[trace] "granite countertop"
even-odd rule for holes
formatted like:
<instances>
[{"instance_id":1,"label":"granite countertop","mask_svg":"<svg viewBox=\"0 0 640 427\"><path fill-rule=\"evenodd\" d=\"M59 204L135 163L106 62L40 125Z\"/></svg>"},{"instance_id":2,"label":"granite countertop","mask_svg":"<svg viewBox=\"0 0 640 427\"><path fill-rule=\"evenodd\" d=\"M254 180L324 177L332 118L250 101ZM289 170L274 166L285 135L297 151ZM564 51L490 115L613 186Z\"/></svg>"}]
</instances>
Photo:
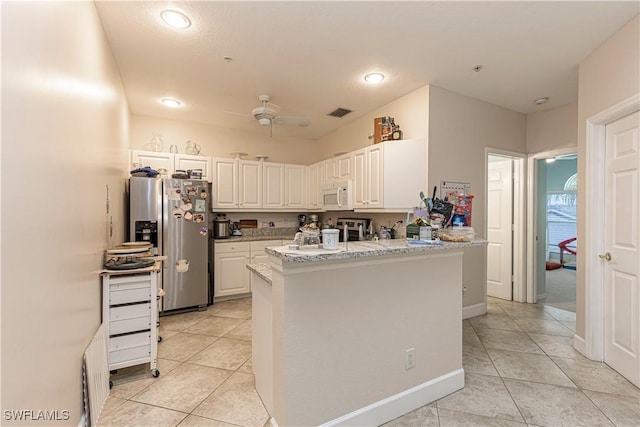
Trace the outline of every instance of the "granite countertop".
<instances>
[{"instance_id":1,"label":"granite countertop","mask_svg":"<svg viewBox=\"0 0 640 427\"><path fill-rule=\"evenodd\" d=\"M272 285L272 269L268 263L258 263L256 264L248 264L247 267L250 270L255 273L269 284Z\"/></svg>"},{"instance_id":2,"label":"granite countertop","mask_svg":"<svg viewBox=\"0 0 640 427\"><path fill-rule=\"evenodd\" d=\"M315 262L319 261L348 259L357 258L390 255L404 254L414 252L434 252L448 250L459 250L467 248L482 247L487 245L488 241L480 239L476 239L470 242L442 242L431 244L409 244L407 239L398 239L381 242L363 241L340 243L337 250L311 249L290 249L288 245L278 247L266 248L266 253L276 257L286 262L295 263Z\"/></svg>"},{"instance_id":3,"label":"granite countertop","mask_svg":"<svg viewBox=\"0 0 640 427\"><path fill-rule=\"evenodd\" d=\"M252 235L234 236L224 239L214 239L215 241L220 243L229 242L247 242L254 241L277 240L293 240L295 234L276 234L274 235Z\"/></svg>"}]
</instances>

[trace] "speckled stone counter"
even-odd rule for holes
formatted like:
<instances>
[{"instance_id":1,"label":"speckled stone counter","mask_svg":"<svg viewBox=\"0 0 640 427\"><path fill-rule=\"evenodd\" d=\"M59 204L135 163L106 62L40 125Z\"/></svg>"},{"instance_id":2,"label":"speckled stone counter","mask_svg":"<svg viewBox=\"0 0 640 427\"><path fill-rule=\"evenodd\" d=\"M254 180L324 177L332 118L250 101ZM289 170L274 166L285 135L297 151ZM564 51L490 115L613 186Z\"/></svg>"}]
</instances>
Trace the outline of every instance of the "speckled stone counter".
<instances>
[{"instance_id":1,"label":"speckled stone counter","mask_svg":"<svg viewBox=\"0 0 640 427\"><path fill-rule=\"evenodd\" d=\"M266 282L271 285L272 281L272 269L268 263L259 263L255 264L248 264L247 267L249 270L255 273Z\"/></svg>"},{"instance_id":2,"label":"speckled stone counter","mask_svg":"<svg viewBox=\"0 0 640 427\"><path fill-rule=\"evenodd\" d=\"M460 250L466 248L486 246L488 242L485 240L477 239L470 242L436 242L429 244L421 244L409 243L408 240L400 239L396 240L380 241L376 242L368 241L363 241L340 243L337 250L311 249L291 249L287 246L275 247L266 249L267 253L280 259L284 262L299 263L313 262L331 260L339 260L357 258L404 254L415 252L432 252L454 250Z\"/></svg>"},{"instance_id":3,"label":"speckled stone counter","mask_svg":"<svg viewBox=\"0 0 640 427\"><path fill-rule=\"evenodd\" d=\"M242 236L234 236L224 239L215 239L216 242L248 242L253 241L278 240L293 241L296 232L299 231L297 227L278 227L276 228L268 228L242 229Z\"/></svg>"},{"instance_id":4,"label":"speckled stone counter","mask_svg":"<svg viewBox=\"0 0 640 427\"><path fill-rule=\"evenodd\" d=\"M233 236L223 239L214 239L215 241L220 243L229 242L249 242L254 241L277 240L283 240L292 241L294 237L294 234L275 234L273 235L253 235Z\"/></svg>"}]
</instances>

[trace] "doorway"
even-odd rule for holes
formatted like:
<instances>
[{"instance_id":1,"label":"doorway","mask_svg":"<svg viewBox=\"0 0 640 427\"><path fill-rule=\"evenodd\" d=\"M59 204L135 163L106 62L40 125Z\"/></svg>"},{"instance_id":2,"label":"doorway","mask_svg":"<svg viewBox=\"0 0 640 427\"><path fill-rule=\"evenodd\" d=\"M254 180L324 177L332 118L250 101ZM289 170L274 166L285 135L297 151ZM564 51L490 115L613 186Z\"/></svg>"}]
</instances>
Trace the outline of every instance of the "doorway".
<instances>
[{"instance_id":1,"label":"doorway","mask_svg":"<svg viewBox=\"0 0 640 427\"><path fill-rule=\"evenodd\" d=\"M585 246L583 258L585 290L584 339L576 335L573 346L591 359L604 361L636 385L640 386L640 312L640 294L638 281L640 260L637 243L640 237L637 225L638 212L640 156L639 148L640 110L640 93L587 119L586 161L586 177L589 192L585 192ZM634 226L626 227L625 217L635 218Z\"/></svg>"},{"instance_id":2,"label":"doorway","mask_svg":"<svg viewBox=\"0 0 640 427\"><path fill-rule=\"evenodd\" d=\"M538 303L570 311L575 313L576 291L577 219L577 153L542 156L535 160L534 177L535 188L533 192L536 196L533 208L536 227L536 254L534 268L536 272L536 299Z\"/></svg>"},{"instance_id":3,"label":"doorway","mask_svg":"<svg viewBox=\"0 0 640 427\"><path fill-rule=\"evenodd\" d=\"M486 223L485 236L489 242L487 248L487 275L486 286L488 296L510 301L512 300L524 302L526 297L525 286L525 261L524 257L525 225L525 155L506 151L487 148L486 153L486 180L485 184L486 204Z\"/></svg>"}]
</instances>

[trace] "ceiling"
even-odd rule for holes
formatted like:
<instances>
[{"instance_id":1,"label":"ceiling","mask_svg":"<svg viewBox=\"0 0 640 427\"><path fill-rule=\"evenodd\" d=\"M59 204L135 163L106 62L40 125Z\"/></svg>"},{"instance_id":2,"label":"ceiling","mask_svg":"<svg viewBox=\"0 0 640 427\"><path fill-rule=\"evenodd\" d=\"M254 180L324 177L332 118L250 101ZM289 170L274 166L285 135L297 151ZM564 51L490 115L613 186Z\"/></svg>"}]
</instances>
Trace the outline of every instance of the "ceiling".
<instances>
[{"instance_id":1,"label":"ceiling","mask_svg":"<svg viewBox=\"0 0 640 427\"><path fill-rule=\"evenodd\" d=\"M274 137L316 139L418 88L430 84L526 114L577 101L578 64L640 11L640 3L634 1L540 2L506 1L489 2L375 1L295 1L221 2L97 1L97 9L115 58L133 114L199 122L225 127L269 133L249 113L260 104L258 95L269 94L280 115L307 116L312 124L306 127L277 125L273 129ZM170 28L160 19L160 12L168 8L181 11L190 18L192 25L183 31ZM374 85L365 83L362 76L371 71L380 71L386 75L384 82ZM183 102L180 108L170 109L160 104L160 100L169 96ZM338 107L350 109L352 113L342 118L326 116ZM540 97L550 97L546 104L537 107L533 101ZM475 65L484 65L480 73L473 70Z\"/></svg>"}]
</instances>

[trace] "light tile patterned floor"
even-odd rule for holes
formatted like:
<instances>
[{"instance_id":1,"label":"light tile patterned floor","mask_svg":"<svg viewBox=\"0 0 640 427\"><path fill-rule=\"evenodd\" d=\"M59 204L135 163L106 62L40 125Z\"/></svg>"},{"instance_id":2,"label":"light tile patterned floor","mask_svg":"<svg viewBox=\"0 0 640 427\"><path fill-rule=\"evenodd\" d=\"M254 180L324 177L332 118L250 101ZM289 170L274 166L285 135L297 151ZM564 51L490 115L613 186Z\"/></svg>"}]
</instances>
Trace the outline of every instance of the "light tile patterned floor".
<instances>
[{"instance_id":1,"label":"light tile patterned floor","mask_svg":"<svg viewBox=\"0 0 640 427\"><path fill-rule=\"evenodd\" d=\"M572 337L575 326L575 313L548 306L524 304L489 298L487 315L463 321L463 362L466 380L465 388L386 424L386 427L409 426L550 426L640 426L640 390L604 364L588 360L572 348ZM264 426L269 418L255 389L251 363L251 299L218 303L204 312L192 312L161 318L161 335L164 339L159 345L159 378L153 379L144 365L121 370L113 376L114 386L100 418L100 426Z\"/></svg>"}]
</instances>

